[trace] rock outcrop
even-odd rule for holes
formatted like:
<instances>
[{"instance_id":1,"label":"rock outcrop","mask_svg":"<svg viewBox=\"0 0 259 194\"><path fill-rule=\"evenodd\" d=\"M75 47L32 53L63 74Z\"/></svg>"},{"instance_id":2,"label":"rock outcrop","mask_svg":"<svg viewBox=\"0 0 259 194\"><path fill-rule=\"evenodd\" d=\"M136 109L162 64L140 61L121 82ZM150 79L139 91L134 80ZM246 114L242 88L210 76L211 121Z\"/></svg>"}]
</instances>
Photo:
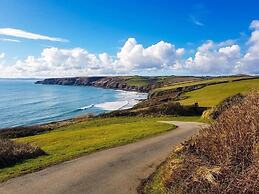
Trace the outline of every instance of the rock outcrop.
<instances>
[{"instance_id":1,"label":"rock outcrop","mask_svg":"<svg viewBox=\"0 0 259 194\"><path fill-rule=\"evenodd\" d=\"M73 77L71 78L55 78L43 79L45 80L35 82L36 84L40 84L59 85L70 85L87 86L91 86L105 88L114 89L118 89L128 91L134 91L146 93L149 92L152 87L151 85L144 86L140 86L130 85L123 79L120 77Z\"/></svg>"}]
</instances>

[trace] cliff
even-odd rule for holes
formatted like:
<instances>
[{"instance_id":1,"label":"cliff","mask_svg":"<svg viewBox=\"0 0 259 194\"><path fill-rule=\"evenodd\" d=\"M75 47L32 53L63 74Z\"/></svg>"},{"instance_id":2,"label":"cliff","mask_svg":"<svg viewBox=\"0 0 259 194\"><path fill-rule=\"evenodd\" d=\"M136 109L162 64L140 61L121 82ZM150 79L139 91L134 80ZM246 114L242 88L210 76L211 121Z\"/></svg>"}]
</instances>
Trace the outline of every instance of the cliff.
<instances>
[{"instance_id":1,"label":"cliff","mask_svg":"<svg viewBox=\"0 0 259 194\"><path fill-rule=\"evenodd\" d=\"M114 89L118 89L128 91L134 91L146 93L150 91L152 87L153 86L148 84L144 86L142 86L132 85L128 84L126 80L122 77L73 77L71 78L55 78L43 79L45 80L35 82L36 84L40 84L59 85L66 85L85 86L89 86L105 88Z\"/></svg>"}]
</instances>

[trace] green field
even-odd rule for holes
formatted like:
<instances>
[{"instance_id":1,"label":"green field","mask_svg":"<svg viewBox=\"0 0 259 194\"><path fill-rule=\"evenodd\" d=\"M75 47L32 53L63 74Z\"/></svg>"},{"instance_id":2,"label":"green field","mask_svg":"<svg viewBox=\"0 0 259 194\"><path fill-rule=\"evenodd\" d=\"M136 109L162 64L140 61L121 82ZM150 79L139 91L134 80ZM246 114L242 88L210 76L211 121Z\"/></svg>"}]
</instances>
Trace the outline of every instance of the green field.
<instances>
[{"instance_id":1,"label":"green field","mask_svg":"<svg viewBox=\"0 0 259 194\"><path fill-rule=\"evenodd\" d=\"M119 78L123 81L128 85L130 86L145 87L149 85L149 86L166 85L170 84L171 85L174 83L182 83L188 81L200 80L202 79L198 77L186 76L153 76L155 77L149 76L120 76Z\"/></svg>"},{"instance_id":2,"label":"green field","mask_svg":"<svg viewBox=\"0 0 259 194\"><path fill-rule=\"evenodd\" d=\"M143 86L147 86L149 83L149 79L146 77L135 76L131 77L126 77L124 78L126 83L131 86L136 86L140 87Z\"/></svg>"},{"instance_id":3,"label":"green field","mask_svg":"<svg viewBox=\"0 0 259 194\"><path fill-rule=\"evenodd\" d=\"M180 87L190 86L202 84L210 84L224 82L228 81L230 82L235 80L244 79L247 77L220 77L218 78L214 78L201 81L189 81L173 84L156 89L155 91L161 91L174 89Z\"/></svg>"},{"instance_id":4,"label":"green field","mask_svg":"<svg viewBox=\"0 0 259 194\"><path fill-rule=\"evenodd\" d=\"M137 140L171 130L175 128L175 126L158 122L162 120L172 120L172 117L157 117L159 118L150 117L142 118L132 117L122 118L104 118L94 119L60 128L50 132L39 135L16 139L17 142L29 142L42 148L48 155L38 157L38 158L26 160L11 167L1 169L0 174L0 181L29 172L54 164L89 153L99 150L113 147L137 141ZM193 120L199 119L194 116Z\"/></svg>"},{"instance_id":5,"label":"green field","mask_svg":"<svg viewBox=\"0 0 259 194\"><path fill-rule=\"evenodd\" d=\"M218 104L225 99L230 96L232 96L238 93L242 93L245 94L254 89L259 89L259 79L252 79L250 80L245 80L233 82L219 84L207 86L201 89L195 90L190 92L184 93L184 97L185 96L189 98L180 101L182 104L187 105L193 104L197 102L198 102L200 106L210 107L214 106Z\"/></svg>"}]
</instances>

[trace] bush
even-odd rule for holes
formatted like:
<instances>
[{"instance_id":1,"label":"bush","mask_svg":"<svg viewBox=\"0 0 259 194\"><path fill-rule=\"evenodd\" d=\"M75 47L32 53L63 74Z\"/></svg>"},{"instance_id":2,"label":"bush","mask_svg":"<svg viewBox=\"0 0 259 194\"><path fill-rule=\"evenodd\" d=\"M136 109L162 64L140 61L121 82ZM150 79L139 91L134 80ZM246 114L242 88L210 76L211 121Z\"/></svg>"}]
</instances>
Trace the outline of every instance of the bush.
<instances>
[{"instance_id":1,"label":"bush","mask_svg":"<svg viewBox=\"0 0 259 194\"><path fill-rule=\"evenodd\" d=\"M207 128L202 129L198 135L184 143L182 151L178 153L178 157L182 158L182 163L176 167L171 163L171 175L165 182L165 186L168 188L169 192L173 192L176 187L180 187L183 193L259 193L259 108L259 92L254 92L249 95L240 103L232 106L232 107L221 114L218 119Z\"/></svg>"},{"instance_id":2,"label":"bush","mask_svg":"<svg viewBox=\"0 0 259 194\"><path fill-rule=\"evenodd\" d=\"M7 139L0 139L0 168L3 168L12 165L25 159L34 158L45 154L45 152L38 147L36 146L30 145L32 144L17 143L11 140Z\"/></svg>"},{"instance_id":3,"label":"bush","mask_svg":"<svg viewBox=\"0 0 259 194\"><path fill-rule=\"evenodd\" d=\"M143 108L134 108L125 110L121 110L115 111L101 115L99 116L106 117L125 116L159 116L163 115L182 116L195 116L202 115L203 111L207 109L203 107L201 107L197 104L185 106L182 105L178 102L167 102L169 103L164 103L157 105L152 106Z\"/></svg>"},{"instance_id":4,"label":"bush","mask_svg":"<svg viewBox=\"0 0 259 194\"><path fill-rule=\"evenodd\" d=\"M224 100L217 106L216 107L212 114L211 113L211 118L213 119L217 119L222 113L233 106L238 104L242 102L244 100L245 96L239 93L237 94L229 97Z\"/></svg>"},{"instance_id":5,"label":"bush","mask_svg":"<svg viewBox=\"0 0 259 194\"><path fill-rule=\"evenodd\" d=\"M5 128L0 130L0 138L16 138L30 136L36 135L41 133L46 132L53 130L53 128L49 128L37 125L33 126L23 126L11 128Z\"/></svg>"}]
</instances>

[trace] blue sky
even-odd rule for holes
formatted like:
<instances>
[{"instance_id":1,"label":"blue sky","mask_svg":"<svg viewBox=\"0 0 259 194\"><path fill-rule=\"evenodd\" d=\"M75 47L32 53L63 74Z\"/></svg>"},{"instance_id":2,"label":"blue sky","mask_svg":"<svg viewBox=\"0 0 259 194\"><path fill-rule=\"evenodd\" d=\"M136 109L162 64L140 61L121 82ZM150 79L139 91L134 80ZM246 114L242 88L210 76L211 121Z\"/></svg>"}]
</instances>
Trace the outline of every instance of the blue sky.
<instances>
[{"instance_id":1,"label":"blue sky","mask_svg":"<svg viewBox=\"0 0 259 194\"><path fill-rule=\"evenodd\" d=\"M145 48L149 47L156 44L160 41L174 45L176 50L183 47L185 51L182 58L186 60L190 57L194 56L200 46L211 40L214 43L213 48L219 51L220 43L227 41L232 41L232 44L223 45L229 47L237 44L240 48L242 56L248 52L248 44L252 32L257 30L257 28L250 29L251 22L259 19L259 1L253 0L217 0L213 1L197 0L184 0L180 1L166 0L98 0L91 1L84 0L0 0L0 29L14 29L54 38L62 39L62 41L54 41L46 39L34 39L22 37L8 33L0 33L0 56L4 54L2 66L12 66L19 60L24 63L28 56L33 56L38 59L45 48L54 48L63 49L63 54L68 50L79 48L83 49L88 52L95 55L105 52L114 60L127 40L133 38ZM155 65L151 67L146 61L142 64L144 59L134 60L134 64L129 65L133 73L143 72L142 69L146 69L145 74L170 72L170 74L191 74L196 71L180 68L168 71L164 68L160 68L156 71L158 67ZM112 68L104 72L90 72L93 74L113 74ZM226 74L231 73L225 69L217 74ZM24 75L38 76L33 73L24 72ZM175 63L186 63L174 58ZM161 66L169 66L163 61ZM8 75L13 76L10 69ZM214 72L204 72L207 74L210 74ZM149 68L141 68L142 65ZM20 77L23 73L20 69ZM79 61L80 65L85 62ZM153 61L149 63L160 63ZM104 65L109 65L107 61ZM96 66L100 66L98 61ZM195 72L201 74L203 72Z\"/></svg>"}]
</instances>

